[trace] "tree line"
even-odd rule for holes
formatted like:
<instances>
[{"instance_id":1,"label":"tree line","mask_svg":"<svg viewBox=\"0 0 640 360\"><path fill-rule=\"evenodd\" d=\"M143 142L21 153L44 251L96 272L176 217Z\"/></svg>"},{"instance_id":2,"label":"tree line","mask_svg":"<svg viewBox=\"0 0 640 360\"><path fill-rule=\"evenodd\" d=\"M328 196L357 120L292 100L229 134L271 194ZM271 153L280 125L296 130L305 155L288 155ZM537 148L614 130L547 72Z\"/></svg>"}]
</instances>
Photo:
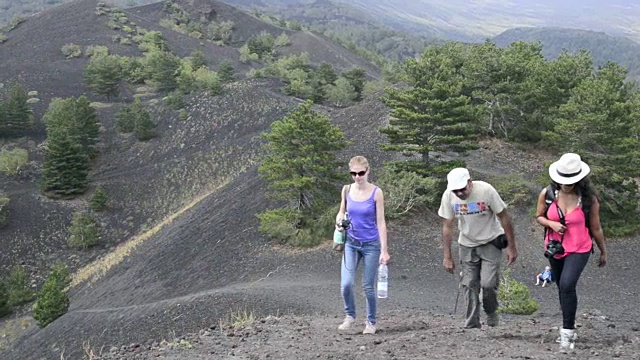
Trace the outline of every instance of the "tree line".
<instances>
[{"instance_id":1,"label":"tree line","mask_svg":"<svg viewBox=\"0 0 640 360\"><path fill-rule=\"evenodd\" d=\"M402 65L404 85L387 88L383 100L390 110L389 125L379 130L388 138L382 149L404 154L407 160L387 163L384 171L395 174L390 177L381 176L380 180L404 185L398 198L413 200L399 204L398 209L416 208L431 203L443 189L441 180L451 167L465 165L460 161L442 161L442 154L463 153L476 147L480 138L489 136L545 148L551 152L577 152L593 167L592 179L599 194L603 227L609 236L619 236L638 232L640 225L635 220L639 202L637 179L640 173L640 93L635 84L626 80L627 69L611 62L594 70L593 60L587 52L565 53L550 61L543 58L541 44L518 42L503 49L488 41L482 44L447 43L428 47L420 58L406 60ZM270 196L284 203L282 207L259 214L262 231L274 239L296 245L315 245L329 236L335 214L335 190L338 183L340 166L336 161L336 152L348 145L343 132L324 115L313 110L309 101L273 125L265 135L267 153L259 171L269 184Z\"/></svg>"}]
</instances>

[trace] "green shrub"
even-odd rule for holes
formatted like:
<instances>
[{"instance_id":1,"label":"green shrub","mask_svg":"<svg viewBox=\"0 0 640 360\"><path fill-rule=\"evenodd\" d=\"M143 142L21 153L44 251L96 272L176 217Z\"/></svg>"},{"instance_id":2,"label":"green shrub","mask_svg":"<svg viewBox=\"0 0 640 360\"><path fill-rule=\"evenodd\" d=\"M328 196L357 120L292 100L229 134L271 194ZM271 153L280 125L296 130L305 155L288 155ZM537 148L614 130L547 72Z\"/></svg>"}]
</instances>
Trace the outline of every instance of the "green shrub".
<instances>
[{"instance_id":1,"label":"green shrub","mask_svg":"<svg viewBox=\"0 0 640 360\"><path fill-rule=\"evenodd\" d=\"M284 244L288 243L293 240L298 232L297 225L300 213L294 209L288 208L281 208L266 211L257 215L260 221L259 231L265 234L270 238L275 240L279 243Z\"/></svg>"},{"instance_id":2,"label":"green shrub","mask_svg":"<svg viewBox=\"0 0 640 360\"><path fill-rule=\"evenodd\" d=\"M177 92L173 92L166 96L163 100L166 105L170 107L175 110L179 110L184 108L184 103L183 96L181 93Z\"/></svg>"},{"instance_id":3,"label":"green shrub","mask_svg":"<svg viewBox=\"0 0 640 360\"><path fill-rule=\"evenodd\" d=\"M290 44L290 40L287 34L285 33L281 33L274 41L274 46L279 47L281 47L286 46Z\"/></svg>"},{"instance_id":4,"label":"green shrub","mask_svg":"<svg viewBox=\"0 0 640 360\"><path fill-rule=\"evenodd\" d=\"M188 113L185 109L181 109L179 112L179 120L182 121L186 121L188 118Z\"/></svg>"},{"instance_id":5,"label":"green shrub","mask_svg":"<svg viewBox=\"0 0 640 360\"><path fill-rule=\"evenodd\" d=\"M500 304L499 312L521 315L529 315L540 309L536 300L532 298L528 287L523 283L511 278L511 271L506 269L503 273L498 296Z\"/></svg>"},{"instance_id":6,"label":"green shrub","mask_svg":"<svg viewBox=\"0 0 640 360\"><path fill-rule=\"evenodd\" d=\"M87 211L81 211L74 214L71 226L68 228L70 235L67 240L67 244L74 249L84 249L96 245L98 241L100 232L97 219L93 215L93 214Z\"/></svg>"},{"instance_id":7,"label":"green shrub","mask_svg":"<svg viewBox=\"0 0 640 360\"><path fill-rule=\"evenodd\" d=\"M10 305L9 304L9 294L6 287L5 282L0 280L0 317L2 317L10 313L11 309Z\"/></svg>"},{"instance_id":8,"label":"green shrub","mask_svg":"<svg viewBox=\"0 0 640 360\"><path fill-rule=\"evenodd\" d=\"M2 196L1 192L0 194L0 228L6 226L8 222L9 208L10 199Z\"/></svg>"},{"instance_id":9,"label":"green shrub","mask_svg":"<svg viewBox=\"0 0 640 360\"><path fill-rule=\"evenodd\" d=\"M55 266L49 275L39 294L38 298L33 310L33 316L39 327L45 327L59 317L66 313L69 307L69 299L65 289L70 283L71 279L67 268L63 263Z\"/></svg>"},{"instance_id":10,"label":"green shrub","mask_svg":"<svg viewBox=\"0 0 640 360\"><path fill-rule=\"evenodd\" d=\"M527 205L531 203L534 198L531 196L529 187L526 181L518 174L507 174L509 175L498 176L490 178L489 181L494 187L509 207Z\"/></svg>"},{"instance_id":11,"label":"green shrub","mask_svg":"<svg viewBox=\"0 0 640 360\"><path fill-rule=\"evenodd\" d=\"M0 44L5 42L8 38L6 35L2 34L0 34Z\"/></svg>"},{"instance_id":12,"label":"green shrub","mask_svg":"<svg viewBox=\"0 0 640 360\"><path fill-rule=\"evenodd\" d=\"M27 303L33 300L35 296L29 285L28 277L23 266L17 265L12 268L8 278L6 280L6 284L9 295L9 305L13 307Z\"/></svg>"},{"instance_id":13,"label":"green shrub","mask_svg":"<svg viewBox=\"0 0 640 360\"><path fill-rule=\"evenodd\" d=\"M384 166L378 175L377 184L385 191L385 214L387 218L392 219L397 218L416 210L424 208L440 200L441 193L438 181L432 178L424 178L413 172L401 171L397 171L391 166Z\"/></svg>"},{"instance_id":14,"label":"green shrub","mask_svg":"<svg viewBox=\"0 0 640 360\"><path fill-rule=\"evenodd\" d=\"M0 172L1 172L7 175L15 175L19 172L20 168L27 164L28 160L28 151L24 149L17 148L10 150L0 150Z\"/></svg>"},{"instance_id":15,"label":"green shrub","mask_svg":"<svg viewBox=\"0 0 640 360\"><path fill-rule=\"evenodd\" d=\"M78 57L82 56L82 52L80 47L79 45L71 44L65 44L61 49L61 50L63 54L66 58Z\"/></svg>"},{"instance_id":16,"label":"green shrub","mask_svg":"<svg viewBox=\"0 0 640 360\"><path fill-rule=\"evenodd\" d=\"M95 211L103 211L106 209L107 205L107 197L105 192L102 186L98 185L90 201L90 208Z\"/></svg>"},{"instance_id":17,"label":"green shrub","mask_svg":"<svg viewBox=\"0 0 640 360\"><path fill-rule=\"evenodd\" d=\"M108 47L100 45L90 45L85 48L85 55L90 57L97 56L105 56L109 55L109 51Z\"/></svg>"}]
</instances>

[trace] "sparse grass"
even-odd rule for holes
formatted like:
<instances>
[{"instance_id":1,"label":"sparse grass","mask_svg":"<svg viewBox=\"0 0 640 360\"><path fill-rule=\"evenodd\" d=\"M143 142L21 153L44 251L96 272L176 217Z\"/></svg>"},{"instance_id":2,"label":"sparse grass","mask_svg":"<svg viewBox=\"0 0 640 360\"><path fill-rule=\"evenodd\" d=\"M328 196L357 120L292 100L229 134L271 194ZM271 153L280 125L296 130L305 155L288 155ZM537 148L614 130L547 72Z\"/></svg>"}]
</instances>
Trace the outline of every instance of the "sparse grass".
<instances>
[{"instance_id":1,"label":"sparse grass","mask_svg":"<svg viewBox=\"0 0 640 360\"><path fill-rule=\"evenodd\" d=\"M0 327L0 351L5 350L9 347L13 341L17 339L21 334L33 325L32 320L28 317L23 317L21 318L11 319L4 321Z\"/></svg>"},{"instance_id":2,"label":"sparse grass","mask_svg":"<svg viewBox=\"0 0 640 360\"><path fill-rule=\"evenodd\" d=\"M517 206L523 206L531 203L533 199L530 194L528 183L523 179L521 175L515 174L508 174L508 175L492 177L489 181L494 187L508 206L512 207Z\"/></svg>"},{"instance_id":3,"label":"sparse grass","mask_svg":"<svg viewBox=\"0 0 640 360\"><path fill-rule=\"evenodd\" d=\"M147 231L133 237L103 257L87 265L82 268L72 276L71 287L75 286L85 281L89 281L93 282L99 279L103 276L112 268L123 261L139 245L159 232L161 229L170 224L184 213L221 188L228 184L229 178L210 191L193 199L189 204L164 219L159 223Z\"/></svg>"},{"instance_id":4,"label":"sparse grass","mask_svg":"<svg viewBox=\"0 0 640 360\"><path fill-rule=\"evenodd\" d=\"M253 312L246 309L240 310L234 310L229 313L226 319L220 319L219 321L220 329L223 329L231 327L233 330L237 330L247 328L252 326L255 321L255 316Z\"/></svg>"},{"instance_id":5,"label":"sparse grass","mask_svg":"<svg viewBox=\"0 0 640 360\"><path fill-rule=\"evenodd\" d=\"M28 151L24 149L19 148L15 148L11 150L0 150L0 172L11 176L16 175L23 166L27 164L28 160Z\"/></svg>"},{"instance_id":6,"label":"sparse grass","mask_svg":"<svg viewBox=\"0 0 640 360\"><path fill-rule=\"evenodd\" d=\"M167 347L171 349L189 349L193 348L193 344L189 341L185 339L180 339L176 336L175 331L176 330L173 330L169 332L169 339L163 339L160 343L161 346Z\"/></svg>"}]
</instances>

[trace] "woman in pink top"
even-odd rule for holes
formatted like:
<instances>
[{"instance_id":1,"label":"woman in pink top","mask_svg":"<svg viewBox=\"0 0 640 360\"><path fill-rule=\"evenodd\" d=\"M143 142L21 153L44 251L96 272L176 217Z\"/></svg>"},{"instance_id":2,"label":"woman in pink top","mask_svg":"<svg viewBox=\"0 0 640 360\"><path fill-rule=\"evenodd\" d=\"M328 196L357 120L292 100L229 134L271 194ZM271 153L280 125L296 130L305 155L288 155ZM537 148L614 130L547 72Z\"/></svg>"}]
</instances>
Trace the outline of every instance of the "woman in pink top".
<instances>
[{"instance_id":1,"label":"woman in pink top","mask_svg":"<svg viewBox=\"0 0 640 360\"><path fill-rule=\"evenodd\" d=\"M578 280L588 261L592 248L592 237L600 250L599 266L603 267L606 263L606 249L600 222L598 199L587 176L590 171L589 165L581 161L579 154L567 153L549 167L549 173L555 189L555 200L547 207L545 202L546 194L546 187L539 195L537 206L537 221L546 228L545 245L545 254L549 259L552 271L552 277L558 286L560 303L563 316L563 325L560 331L560 351L566 351L574 349L575 333L575 319L577 308L577 300L576 287ZM588 222L586 213L589 217Z\"/></svg>"}]
</instances>

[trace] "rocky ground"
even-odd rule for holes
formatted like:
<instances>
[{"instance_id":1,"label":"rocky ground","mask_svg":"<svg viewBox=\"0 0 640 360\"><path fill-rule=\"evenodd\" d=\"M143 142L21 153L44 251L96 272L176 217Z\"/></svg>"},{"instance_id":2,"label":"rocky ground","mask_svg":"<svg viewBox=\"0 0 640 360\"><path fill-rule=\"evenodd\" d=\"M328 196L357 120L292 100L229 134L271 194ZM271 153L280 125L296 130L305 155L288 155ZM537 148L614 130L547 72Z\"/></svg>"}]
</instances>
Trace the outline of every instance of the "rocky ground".
<instances>
[{"instance_id":1,"label":"rocky ground","mask_svg":"<svg viewBox=\"0 0 640 360\"><path fill-rule=\"evenodd\" d=\"M559 353L556 341L558 330L552 318L526 317L504 317L501 325L494 328L485 326L481 329L463 329L459 320L447 315L405 312L386 315L379 320L379 332L373 336L360 334L362 326L358 325L353 333L341 334L335 330L341 319L316 316L271 316L245 324L218 324L198 333L141 344L133 344L107 349L92 349L95 355L103 359L445 359L561 359L569 358L640 359L640 334L637 327L624 334L616 330L616 324L600 314L584 313L580 318L579 335L574 353L568 354Z\"/></svg>"}]
</instances>

